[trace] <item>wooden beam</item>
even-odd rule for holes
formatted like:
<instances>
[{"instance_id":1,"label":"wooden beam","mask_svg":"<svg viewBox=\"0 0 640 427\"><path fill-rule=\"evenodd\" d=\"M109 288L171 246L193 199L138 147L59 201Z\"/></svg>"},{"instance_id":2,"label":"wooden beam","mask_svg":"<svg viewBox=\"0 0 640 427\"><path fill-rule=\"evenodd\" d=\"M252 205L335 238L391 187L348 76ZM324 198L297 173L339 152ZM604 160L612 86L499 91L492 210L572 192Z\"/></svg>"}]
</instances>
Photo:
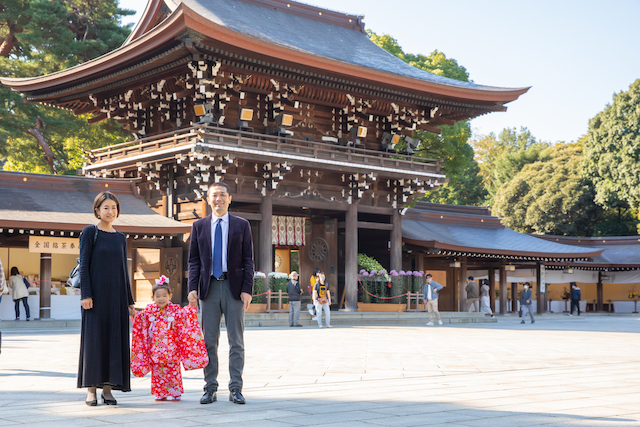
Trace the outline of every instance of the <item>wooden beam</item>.
<instances>
[{"instance_id":1,"label":"wooden beam","mask_svg":"<svg viewBox=\"0 0 640 427\"><path fill-rule=\"evenodd\" d=\"M395 225L392 224L384 223L368 222L358 221L357 224L359 229L370 229L388 231L392 231ZM338 228L342 229L346 229L346 222L338 222Z\"/></svg>"}]
</instances>

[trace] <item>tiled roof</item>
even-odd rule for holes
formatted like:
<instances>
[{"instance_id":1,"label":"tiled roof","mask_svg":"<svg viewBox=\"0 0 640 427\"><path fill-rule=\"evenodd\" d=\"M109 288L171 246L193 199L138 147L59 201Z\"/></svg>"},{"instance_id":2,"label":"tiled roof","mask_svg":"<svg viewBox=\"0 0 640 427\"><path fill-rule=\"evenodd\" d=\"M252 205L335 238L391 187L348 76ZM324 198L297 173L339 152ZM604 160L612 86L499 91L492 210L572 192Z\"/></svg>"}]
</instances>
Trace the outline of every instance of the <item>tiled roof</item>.
<instances>
[{"instance_id":1,"label":"tiled roof","mask_svg":"<svg viewBox=\"0 0 640 427\"><path fill-rule=\"evenodd\" d=\"M0 175L0 228L8 228L81 231L86 225L94 224L98 221L93 214L93 200L100 191L112 191L120 201L121 215L113 224L116 229L125 233L169 235L190 232L190 226L160 215L153 211L143 200L136 197L130 180L99 179L71 176L34 174L2 171Z\"/></svg>"}]
</instances>

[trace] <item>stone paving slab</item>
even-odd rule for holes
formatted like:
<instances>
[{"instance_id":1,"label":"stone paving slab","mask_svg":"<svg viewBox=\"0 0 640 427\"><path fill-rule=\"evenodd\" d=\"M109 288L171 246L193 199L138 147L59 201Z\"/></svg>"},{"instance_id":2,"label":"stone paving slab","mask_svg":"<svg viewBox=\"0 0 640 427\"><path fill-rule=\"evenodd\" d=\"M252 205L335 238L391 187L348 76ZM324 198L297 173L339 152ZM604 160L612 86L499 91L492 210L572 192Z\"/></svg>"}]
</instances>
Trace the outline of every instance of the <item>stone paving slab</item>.
<instances>
[{"instance_id":1,"label":"stone paving slab","mask_svg":"<svg viewBox=\"0 0 640 427\"><path fill-rule=\"evenodd\" d=\"M244 395L249 403L237 406L228 401L228 364L221 356L218 401L209 405L199 405L203 382L201 370L183 373L185 393L181 402L155 402L150 394L150 377L132 378L132 393L114 393L120 405L88 407L83 403L86 391L75 388L80 330L75 327L32 329L3 329L0 363L0 426L178 426L226 425L243 426L425 426L472 427L562 426L615 427L640 426L640 317L587 316L579 321L559 316L520 326L518 318L500 317L496 323L448 324L438 327L419 325L337 326L333 329L273 327L247 328ZM229 353L224 330L220 342L220 355Z\"/></svg>"}]
</instances>

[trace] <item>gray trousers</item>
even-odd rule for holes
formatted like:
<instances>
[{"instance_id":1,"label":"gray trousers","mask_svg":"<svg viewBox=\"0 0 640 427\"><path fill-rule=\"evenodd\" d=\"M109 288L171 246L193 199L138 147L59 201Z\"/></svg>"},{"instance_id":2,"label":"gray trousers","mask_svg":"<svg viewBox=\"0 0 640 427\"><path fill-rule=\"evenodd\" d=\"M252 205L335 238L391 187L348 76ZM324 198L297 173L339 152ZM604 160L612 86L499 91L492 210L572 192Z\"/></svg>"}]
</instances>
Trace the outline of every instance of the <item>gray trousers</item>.
<instances>
[{"instance_id":1,"label":"gray trousers","mask_svg":"<svg viewBox=\"0 0 640 427\"><path fill-rule=\"evenodd\" d=\"M299 320L301 303L300 301L290 301L289 304L289 322L290 326L294 326L299 324Z\"/></svg>"},{"instance_id":2,"label":"gray trousers","mask_svg":"<svg viewBox=\"0 0 640 427\"><path fill-rule=\"evenodd\" d=\"M521 316L522 321L525 321L526 313L528 312L530 316L531 321L534 322L534 316L533 312L532 305L521 305L522 317Z\"/></svg>"},{"instance_id":3,"label":"gray trousers","mask_svg":"<svg viewBox=\"0 0 640 427\"><path fill-rule=\"evenodd\" d=\"M207 297L201 301L202 319L202 327L210 363L204 368L205 390L218 390L218 384L217 378L219 369L218 356L218 349L221 319L224 314L229 346L229 371L230 377L229 390L243 390L242 374L244 366L244 308L241 300L237 300L232 296L228 280L218 281L211 279Z\"/></svg>"}]
</instances>

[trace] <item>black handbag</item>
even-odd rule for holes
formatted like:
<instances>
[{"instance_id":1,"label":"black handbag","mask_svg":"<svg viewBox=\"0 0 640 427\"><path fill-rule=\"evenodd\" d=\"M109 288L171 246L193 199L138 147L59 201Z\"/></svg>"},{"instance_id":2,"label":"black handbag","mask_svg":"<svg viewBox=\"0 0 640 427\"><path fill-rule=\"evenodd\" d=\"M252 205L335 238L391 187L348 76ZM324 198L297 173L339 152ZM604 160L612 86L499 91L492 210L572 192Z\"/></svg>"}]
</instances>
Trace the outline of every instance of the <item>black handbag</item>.
<instances>
[{"instance_id":1,"label":"black handbag","mask_svg":"<svg viewBox=\"0 0 640 427\"><path fill-rule=\"evenodd\" d=\"M81 288L80 277L80 258L77 258L77 264L73 268L69 275L67 282L67 284L75 288ZM92 248L95 243L97 239L98 233L98 229L95 225L95 232L92 244Z\"/></svg>"}]
</instances>

